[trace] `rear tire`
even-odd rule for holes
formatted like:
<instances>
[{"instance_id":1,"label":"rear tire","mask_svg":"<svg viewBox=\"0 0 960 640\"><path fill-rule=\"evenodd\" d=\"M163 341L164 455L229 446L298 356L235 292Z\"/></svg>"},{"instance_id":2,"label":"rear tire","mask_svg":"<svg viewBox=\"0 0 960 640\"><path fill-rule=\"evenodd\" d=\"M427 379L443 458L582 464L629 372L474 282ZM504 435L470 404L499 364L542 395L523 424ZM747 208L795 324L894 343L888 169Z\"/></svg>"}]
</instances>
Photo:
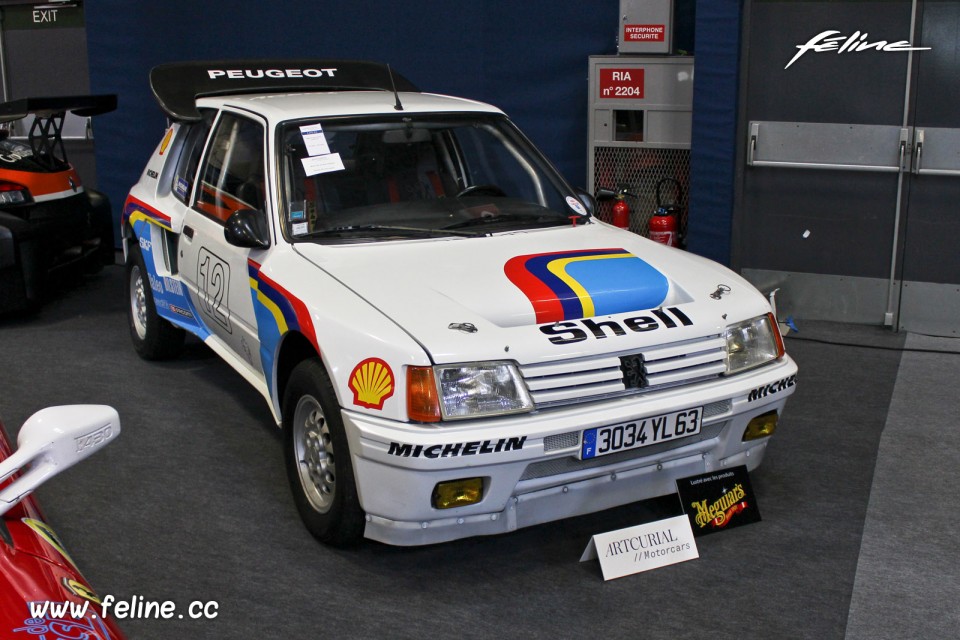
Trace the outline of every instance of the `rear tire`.
<instances>
[{"instance_id":1,"label":"rear tire","mask_svg":"<svg viewBox=\"0 0 960 640\"><path fill-rule=\"evenodd\" d=\"M175 326L157 314L147 269L139 248L135 246L131 247L127 264L127 287L129 300L128 309L128 323L133 344L137 353L146 360L161 360L175 358L181 351L184 343L185 331Z\"/></svg>"},{"instance_id":2,"label":"rear tire","mask_svg":"<svg viewBox=\"0 0 960 640\"><path fill-rule=\"evenodd\" d=\"M335 391L319 358L311 358L294 367L284 394L283 407L284 450L288 479L296 506L307 529L321 542L338 547L353 546L362 539L365 523L365 514L359 502L349 448Z\"/></svg>"}]
</instances>

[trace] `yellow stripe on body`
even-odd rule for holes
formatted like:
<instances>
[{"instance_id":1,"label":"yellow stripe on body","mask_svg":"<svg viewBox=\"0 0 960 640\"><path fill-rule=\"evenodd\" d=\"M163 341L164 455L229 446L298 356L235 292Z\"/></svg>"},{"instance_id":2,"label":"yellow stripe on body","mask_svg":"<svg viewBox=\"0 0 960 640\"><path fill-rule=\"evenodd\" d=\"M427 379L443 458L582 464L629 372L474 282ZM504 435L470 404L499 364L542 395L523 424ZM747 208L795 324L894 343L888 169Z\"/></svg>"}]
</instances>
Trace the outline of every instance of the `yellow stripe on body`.
<instances>
[{"instance_id":1,"label":"yellow stripe on body","mask_svg":"<svg viewBox=\"0 0 960 640\"><path fill-rule=\"evenodd\" d=\"M591 297L582 285L566 272L567 265L574 262L593 260L620 258L634 258L633 254L627 252L618 254L594 255L565 258L552 261L548 264L548 270L571 288L580 301L583 312L583 317L588 318L595 315L595 307Z\"/></svg>"},{"instance_id":2,"label":"yellow stripe on body","mask_svg":"<svg viewBox=\"0 0 960 640\"><path fill-rule=\"evenodd\" d=\"M141 211L136 210L128 216L128 222L132 228L136 222L143 221L156 225L168 231L172 231L172 227L155 218L153 218Z\"/></svg>"},{"instance_id":3,"label":"yellow stripe on body","mask_svg":"<svg viewBox=\"0 0 960 640\"><path fill-rule=\"evenodd\" d=\"M251 288L255 291L257 300L262 303L267 310L274 316L280 335L284 335L288 331L288 327L282 312L277 305L259 290L258 282L254 277L249 278Z\"/></svg>"}]
</instances>

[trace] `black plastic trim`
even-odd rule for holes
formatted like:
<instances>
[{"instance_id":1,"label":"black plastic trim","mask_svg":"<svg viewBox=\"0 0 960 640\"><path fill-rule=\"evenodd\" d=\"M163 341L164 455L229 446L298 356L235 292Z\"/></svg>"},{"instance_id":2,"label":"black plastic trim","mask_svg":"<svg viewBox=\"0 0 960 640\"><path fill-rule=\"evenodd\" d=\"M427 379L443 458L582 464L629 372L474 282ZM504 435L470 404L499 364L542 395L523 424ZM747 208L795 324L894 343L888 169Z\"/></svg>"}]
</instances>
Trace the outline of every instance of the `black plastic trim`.
<instances>
[{"instance_id":1,"label":"black plastic trim","mask_svg":"<svg viewBox=\"0 0 960 640\"><path fill-rule=\"evenodd\" d=\"M202 118L195 104L197 98L206 96L309 91L373 90L419 92L418 88L403 76L392 71L387 65L374 62L350 60L300 60L232 60L181 62L164 64L153 68L150 73L151 88L160 106L169 117L177 121L196 122Z\"/></svg>"}]
</instances>

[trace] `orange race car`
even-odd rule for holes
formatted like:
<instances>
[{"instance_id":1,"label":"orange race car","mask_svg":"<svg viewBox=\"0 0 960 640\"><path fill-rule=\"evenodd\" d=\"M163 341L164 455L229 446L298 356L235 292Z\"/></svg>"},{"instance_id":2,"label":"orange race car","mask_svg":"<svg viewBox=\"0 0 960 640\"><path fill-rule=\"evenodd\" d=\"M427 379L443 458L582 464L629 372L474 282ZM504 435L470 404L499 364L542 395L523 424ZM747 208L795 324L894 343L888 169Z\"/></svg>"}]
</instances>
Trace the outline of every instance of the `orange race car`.
<instances>
[{"instance_id":1,"label":"orange race car","mask_svg":"<svg viewBox=\"0 0 960 640\"><path fill-rule=\"evenodd\" d=\"M34 115L26 142L11 139L5 129L0 129L0 313L37 308L43 300L45 287L50 276L81 262L94 269L114 261L113 226L110 204L105 195L92 190L85 190L78 174L67 159L61 134L66 111L84 118L105 113L116 109L116 95L28 98L0 104L0 124Z\"/></svg>"}]
</instances>

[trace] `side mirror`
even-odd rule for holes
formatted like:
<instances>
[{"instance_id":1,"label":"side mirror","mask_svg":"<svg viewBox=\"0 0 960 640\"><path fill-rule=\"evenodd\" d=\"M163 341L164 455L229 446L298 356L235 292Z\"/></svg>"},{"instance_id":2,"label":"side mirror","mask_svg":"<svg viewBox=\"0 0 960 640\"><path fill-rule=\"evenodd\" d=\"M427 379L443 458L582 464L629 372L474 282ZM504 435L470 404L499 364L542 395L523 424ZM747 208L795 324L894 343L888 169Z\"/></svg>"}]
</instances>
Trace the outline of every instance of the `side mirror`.
<instances>
[{"instance_id":1,"label":"side mirror","mask_svg":"<svg viewBox=\"0 0 960 640\"><path fill-rule=\"evenodd\" d=\"M597 205L596 200L593 195L581 188L575 188L576 193L583 203L587 211L590 216L595 216Z\"/></svg>"},{"instance_id":2,"label":"side mirror","mask_svg":"<svg viewBox=\"0 0 960 640\"><path fill-rule=\"evenodd\" d=\"M266 249L270 247L269 231L266 224L266 217L263 212L250 209L242 209L234 212L228 217L224 231L225 240L233 245L244 248Z\"/></svg>"},{"instance_id":3,"label":"side mirror","mask_svg":"<svg viewBox=\"0 0 960 640\"><path fill-rule=\"evenodd\" d=\"M50 478L93 454L117 437L121 430L119 416L114 408L103 405L68 405L43 409L32 416L22 426L18 438L18 451L0 463L0 484L19 471L21 475L0 491L0 516Z\"/></svg>"}]
</instances>

